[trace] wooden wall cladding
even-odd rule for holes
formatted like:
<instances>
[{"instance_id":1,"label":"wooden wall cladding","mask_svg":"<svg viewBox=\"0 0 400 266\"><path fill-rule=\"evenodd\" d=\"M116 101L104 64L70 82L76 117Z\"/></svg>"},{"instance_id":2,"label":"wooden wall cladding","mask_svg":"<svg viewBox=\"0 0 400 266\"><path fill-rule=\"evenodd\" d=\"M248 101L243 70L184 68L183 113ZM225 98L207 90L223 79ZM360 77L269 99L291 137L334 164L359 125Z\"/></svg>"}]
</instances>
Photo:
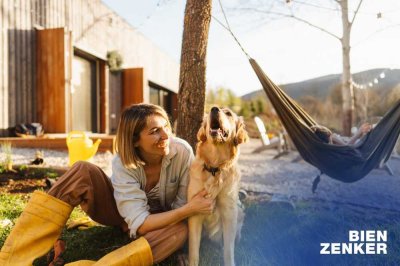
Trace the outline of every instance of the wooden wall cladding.
<instances>
[{"instance_id":1,"label":"wooden wall cladding","mask_svg":"<svg viewBox=\"0 0 400 266\"><path fill-rule=\"evenodd\" d=\"M148 81L153 81L169 91L178 92L179 70L179 64L164 52L100 0L0 0L0 137L9 135L8 128L20 123L29 123L34 122L45 123L45 131L66 133L72 126L71 121L71 105L69 99L69 94L71 82L71 59L73 55L72 47L80 49L92 55L100 60L105 60L107 52L115 50L120 52L124 60L124 66L133 66L142 68L133 71L138 79L138 86L134 85L134 93L126 89L125 106L136 102L149 101ZM64 50L65 54L64 93L59 100L53 103L40 101L45 101L55 93L61 93L62 86L51 86L57 91L47 91L43 88L37 88L38 82L44 86L57 76L46 78L45 71L37 68L39 64L44 64L44 60L40 59L41 55L47 51L44 43L41 48L35 46L46 36L37 36L40 30L50 30L59 28L72 33L64 42L65 46ZM115 130L122 104L122 87L117 85L115 93L111 87L107 93L107 85L114 82L106 80L111 76L100 69L99 75L100 81L106 84L104 90L100 89L100 99L107 99L108 95L113 95L117 100L114 110L111 100L99 107L100 117L98 128L102 132L110 132ZM64 113L60 113L61 107L51 110L52 114L44 115L44 108L49 105L59 107L65 104ZM48 71L62 70L57 67L64 60L60 60ZM132 76L128 69L125 84L130 84ZM140 75L144 68L146 76ZM144 91L137 91L142 87ZM144 83L139 79L145 79ZM37 58L41 63L36 62Z\"/></svg>"}]
</instances>

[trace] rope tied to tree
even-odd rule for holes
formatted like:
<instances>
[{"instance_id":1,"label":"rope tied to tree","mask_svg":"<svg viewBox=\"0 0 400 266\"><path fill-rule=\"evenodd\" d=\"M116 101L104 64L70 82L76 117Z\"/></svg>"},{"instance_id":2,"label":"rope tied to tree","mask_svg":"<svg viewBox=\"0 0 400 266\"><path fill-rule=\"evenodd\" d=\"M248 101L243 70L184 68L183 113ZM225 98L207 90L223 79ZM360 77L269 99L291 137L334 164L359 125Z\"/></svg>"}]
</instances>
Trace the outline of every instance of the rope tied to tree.
<instances>
[{"instance_id":1,"label":"rope tied to tree","mask_svg":"<svg viewBox=\"0 0 400 266\"><path fill-rule=\"evenodd\" d=\"M225 11L222 5L221 0L219 0L219 4L225 20L226 24L226 25L224 24L214 16L212 14L212 18L218 23L226 30L230 33L236 42L248 59L252 59L251 58L239 41L237 37L235 35L231 29L230 25L227 18Z\"/></svg>"}]
</instances>

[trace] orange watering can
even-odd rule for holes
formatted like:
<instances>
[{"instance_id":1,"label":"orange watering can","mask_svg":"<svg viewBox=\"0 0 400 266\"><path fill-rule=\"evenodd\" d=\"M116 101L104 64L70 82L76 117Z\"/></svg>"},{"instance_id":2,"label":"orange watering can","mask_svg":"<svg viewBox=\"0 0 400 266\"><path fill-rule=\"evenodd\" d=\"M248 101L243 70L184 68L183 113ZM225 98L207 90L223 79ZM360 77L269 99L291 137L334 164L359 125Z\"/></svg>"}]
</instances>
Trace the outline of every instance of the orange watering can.
<instances>
[{"instance_id":1,"label":"orange watering can","mask_svg":"<svg viewBox=\"0 0 400 266\"><path fill-rule=\"evenodd\" d=\"M72 166L75 162L80 160L87 161L91 159L96 153L100 143L101 143L101 139L98 139L93 145L93 141L89 138L85 132L79 131L71 131L68 135L66 140L69 153L69 166Z\"/></svg>"}]
</instances>

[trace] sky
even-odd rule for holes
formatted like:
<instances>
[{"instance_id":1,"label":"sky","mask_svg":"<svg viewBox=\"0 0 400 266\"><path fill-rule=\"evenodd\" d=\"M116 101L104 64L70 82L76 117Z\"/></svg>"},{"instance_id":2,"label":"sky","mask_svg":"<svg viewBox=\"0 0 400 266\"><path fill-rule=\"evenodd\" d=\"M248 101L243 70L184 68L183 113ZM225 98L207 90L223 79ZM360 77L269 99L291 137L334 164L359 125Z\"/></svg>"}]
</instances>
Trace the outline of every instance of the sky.
<instances>
[{"instance_id":1,"label":"sky","mask_svg":"<svg viewBox=\"0 0 400 266\"><path fill-rule=\"evenodd\" d=\"M342 65L341 46L338 40L319 30L292 19L249 10L250 7L260 10L273 10L279 12L286 12L292 10L295 14L329 30L341 37L341 25L340 14L336 9L332 0L291 0L292 4L286 4L286 0L264 1L269 3L274 2L274 6L259 5L256 0L220 0L224 9L231 28L248 54L258 61L266 74L277 84L291 83L325 75L342 73ZM352 29L351 69L353 73L374 68L400 68L400 0L364 0ZM103 2L121 16L179 63L180 58L184 13L186 1L180 0L103 0ZM230 89L239 96L262 88L246 57L232 37L216 20L212 18L210 28L207 55L207 89L222 87ZM226 23L218 0L213 0L212 15L221 22ZM357 1L349 0L349 12L356 10ZM379 77L370 77L372 81Z\"/></svg>"}]
</instances>

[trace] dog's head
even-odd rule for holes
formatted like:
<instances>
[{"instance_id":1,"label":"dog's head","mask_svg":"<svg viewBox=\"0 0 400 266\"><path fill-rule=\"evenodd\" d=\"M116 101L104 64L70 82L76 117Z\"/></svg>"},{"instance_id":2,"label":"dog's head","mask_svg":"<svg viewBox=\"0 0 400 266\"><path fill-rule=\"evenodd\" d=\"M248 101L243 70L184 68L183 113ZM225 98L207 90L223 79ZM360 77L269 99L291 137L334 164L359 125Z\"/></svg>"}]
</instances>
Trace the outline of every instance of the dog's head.
<instances>
[{"instance_id":1,"label":"dog's head","mask_svg":"<svg viewBox=\"0 0 400 266\"><path fill-rule=\"evenodd\" d=\"M247 141L248 139L248 135L244 127L243 119L227 108L212 107L209 114L204 117L202 125L198 132L197 137L199 142L211 141L214 143L232 143L236 146Z\"/></svg>"}]
</instances>

